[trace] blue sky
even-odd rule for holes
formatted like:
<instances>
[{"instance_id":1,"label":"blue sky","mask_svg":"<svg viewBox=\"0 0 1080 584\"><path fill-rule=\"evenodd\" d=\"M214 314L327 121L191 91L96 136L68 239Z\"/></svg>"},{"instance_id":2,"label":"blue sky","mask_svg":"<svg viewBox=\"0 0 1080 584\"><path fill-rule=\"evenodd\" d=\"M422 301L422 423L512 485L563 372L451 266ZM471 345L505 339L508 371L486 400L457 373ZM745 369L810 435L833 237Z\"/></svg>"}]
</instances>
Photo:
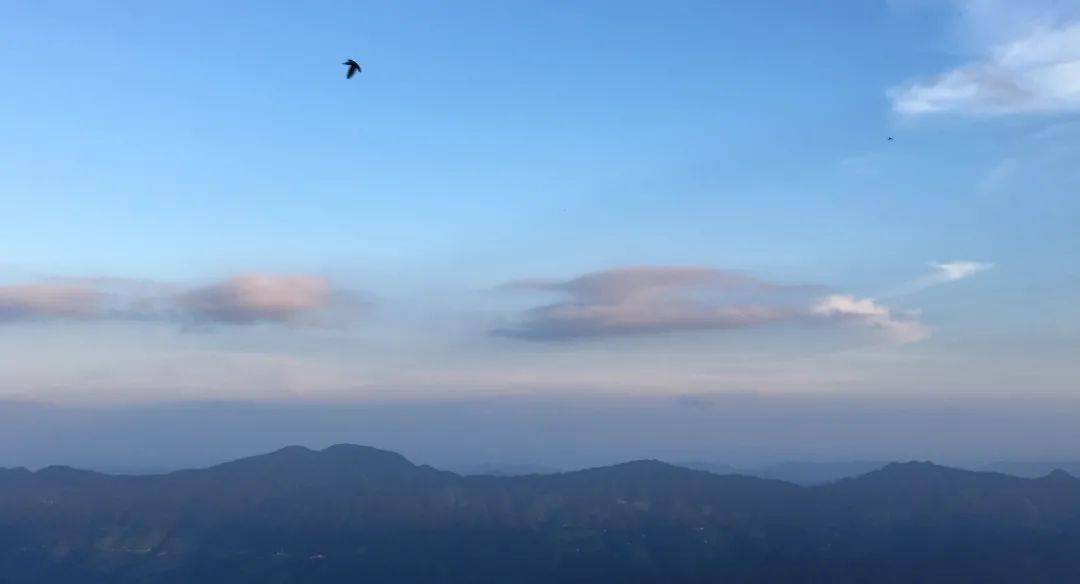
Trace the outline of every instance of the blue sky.
<instances>
[{"instance_id":1,"label":"blue sky","mask_svg":"<svg viewBox=\"0 0 1080 584\"><path fill-rule=\"evenodd\" d=\"M152 3L10 2L0 7L0 218L0 399L95 404L212 400L324 402L454 398L539 392L668 395L737 392L874 395L1074 395L1080 312L1077 148L1080 139L1080 12L1066 3L896 1L811 3L482 2ZM365 68L348 82L341 61L352 56Z\"/></svg>"}]
</instances>

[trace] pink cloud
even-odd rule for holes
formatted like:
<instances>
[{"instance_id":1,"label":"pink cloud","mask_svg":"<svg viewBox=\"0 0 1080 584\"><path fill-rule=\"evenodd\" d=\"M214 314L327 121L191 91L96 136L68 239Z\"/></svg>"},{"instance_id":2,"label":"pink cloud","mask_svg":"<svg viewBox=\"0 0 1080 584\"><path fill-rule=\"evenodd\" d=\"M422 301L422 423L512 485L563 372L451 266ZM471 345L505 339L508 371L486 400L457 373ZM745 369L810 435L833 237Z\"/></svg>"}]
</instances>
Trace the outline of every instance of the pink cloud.
<instances>
[{"instance_id":1,"label":"pink cloud","mask_svg":"<svg viewBox=\"0 0 1080 584\"><path fill-rule=\"evenodd\" d=\"M327 278L308 275L253 274L232 277L224 281L196 287L187 287L146 281L110 278L59 279L43 283L0 286L0 321L31 320L83 320L193 322L209 324L252 324L256 323L307 324L314 323L317 316L335 307L334 319L349 319L358 308L357 303L343 301L350 295L333 289Z\"/></svg>"},{"instance_id":2,"label":"pink cloud","mask_svg":"<svg viewBox=\"0 0 1080 584\"><path fill-rule=\"evenodd\" d=\"M328 307L331 299L331 286L325 278L313 276L296 276L257 274L248 274L234 277L221 283L195 289L181 295L178 304L195 319L237 324L245 324L257 322L295 322L305 315Z\"/></svg>"},{"instance_id":3,"label":"pink cloud","mask_svg":"<svg viewBox=\"0 0 1080 584\"><path fill-rule=\"evenodd\" d=\"M757 326L789 318L793 315L782 306L771 306L739 297L784 288L737 272L707 268L658 266L621 268L591 273L565 281L537 280L520 280L509 283L508 288L559 292L569 296L568 300L532 309L515 327L498 330L499 334L530 339L556 340L692 330L728 329Z\"/></svg>"},{"instance_id":4,"label":"pink cloud","mask_svg":"<svg viewBox=\"0 0 1080 584\"><path fill-rule=\"evenodd\" d=\"M891 341L902 343L913 342L928 337L929 329L915 319L897 315L872 299L839 294L816 298L811 294L817 287L785 285L764 281L742 273L719 269L657 266L624 268L594 272L566 280L518 280L506 285L510 289L558 292L567 297L563 300L524 311L513 325L496 330L497 334L533 340L561 341L574 339L653 334L695 330L732 330L787 323L852 324L882 332Z\"/></svg>"}]
</instances>

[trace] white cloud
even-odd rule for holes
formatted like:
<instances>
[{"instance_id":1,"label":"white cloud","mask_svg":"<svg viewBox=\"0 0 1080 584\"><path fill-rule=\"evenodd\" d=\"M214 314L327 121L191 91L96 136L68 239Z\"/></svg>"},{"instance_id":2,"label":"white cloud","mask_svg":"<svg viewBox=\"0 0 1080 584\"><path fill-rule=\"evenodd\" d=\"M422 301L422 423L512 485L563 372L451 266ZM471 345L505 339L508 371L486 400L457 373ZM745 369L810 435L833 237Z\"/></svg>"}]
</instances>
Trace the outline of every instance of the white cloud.
<instances>
[{"instance_id":1,"label":"white cloud","mask_svg":"<svg viewBox=\"0 0 1080 584\"><path fill-rule=\"evenodd\" d=\"M882 332L892 341L900 343L909 343L919 341L929 336L930 330L925 325L911 317L900 316L869 298L857 298L851 295L835 294L821 299L810 308L810 314L823 318L860 324Z\"/></svg>"},{"instance_id":2,"label":"white cloud","mask_svg":"<svg viewBox=\"0 0 1080 584\"><path fill-rule=\"evenodd\" d=\"M955 282L966 279L993 268L993 264L988 262L957 260L946 262L934 262L929 264L931 271L914 280L896 292L900 294L912 294L932 287Z\"/></svg>"},{"instance_id":3,"label":"white cloud","mask_svg":"<svg viewBox=\"0 0 1080 584\"><path fill-rule=\"evenodd\" d=\"M932 271L913 282L904 293L910 293L917 292L933 286L960 281L993 268L993 263L957 260L949 262L930 264Z\"/></svg>"},{"instance_id":4,"label":"white cloud","mask_svg":"<svg viewBox=\"0 0 1080 584\"><path fill-rule=\"evenodd\" d=\"M994 31L980 52L982 57L942 73L930 79L915 81L890 89L888 93L897 112L907 115L919 115L950 112L978 115L1000 115L1030 113L1059 113L1080 111L1080 22L1066 22L1048 17L1034 20L1027 11L1021 12L1013 3L964 2L962 7L970 28Z\"/></svg>"},{"instance_id":5,"label":"white cloud","mask_svg":"<svg viewBox=\"0 0 1080 584\"><path fill-rule=\"evenodd\" d=\"M946 263L935 263L931 265L936 269L936 277L943 282L951 282L963 279L992 268L992 263L969 261L954 261Z\"/></svg>"}]
</instances>

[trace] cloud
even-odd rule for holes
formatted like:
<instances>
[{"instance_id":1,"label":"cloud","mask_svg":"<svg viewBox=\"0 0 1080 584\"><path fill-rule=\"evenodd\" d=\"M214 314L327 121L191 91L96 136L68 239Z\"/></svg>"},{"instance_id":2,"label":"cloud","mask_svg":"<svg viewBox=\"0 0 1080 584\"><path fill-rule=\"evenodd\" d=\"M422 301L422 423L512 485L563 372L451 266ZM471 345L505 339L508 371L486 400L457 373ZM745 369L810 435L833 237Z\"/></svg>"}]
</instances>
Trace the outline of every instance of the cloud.
<instances>
[{"instance_id":1,"label":"cloud","mask_svg":"<svg viewBox=\"0 0 1080 584\"><path fill-rule=\"evenodd\" d=\"M506 284L507 289L553 291L567 295L571 299L530 310L516 327L498 330L499 334L537 340L554 340L695 330L745 328L782 320L787 315L779 308L747 303L719 305L700 297L730 294L740 294L774 288L775 286L735 272L695 267L633 267L596 272L566 281L536 280L520 280Z\"/></svg>"},{"instance_id":2,"label":"cloud","mask_svg":"<svg viewBox=\"0 0 1080 584\"><path fill-rule=\"evenodd\" d=\"M860 323L885 332L890 339L908 342L925 337L925 329L915 321L897 318L869 299L858 301L849 296L831 296L816 300L808 294L814 287L776 284L727 270L660 266L625 268L594 272L569 280L519 280L507 284L505 288L557 292L569 298L525 311L514 325L494 330L496 334L530 340L554 341L668 333L686 331L749 329L774 324L846 322Z\"/></svg>"},{"instance_id":3,"label":"cloud","mask_svg":"<svg viewBox=\"0 0 1080 584\"><path fill-rule=\"evenodd\" d=\"M45 284L0 286L0 322L9 321L59 318L68 319L80 319L93 318L100 314L103 307L103 294L91 287L73 284Z\"/></svg>"},{"instance_id":4,"label":"cloud","mask_svg":"<svg viewBox=\"0 0 1080 584\"><path fill-rule=\"evenodd\" d=\"M900 343L909 343L925 339L930 333L929 328L912 318L900 318L890 310L878 304L871 298L857 298L851 295L835 294L821 299L811 306L810 313L816 316L835 321L856 323L881 331L894 341Z\"/></svg>"},{"instance_id":5,"label":"cloud","mask_svg":"<svg viewBox=\"0 0 1080 584\"><path fill-rule=\"evenodd\" d=\"M186 287L150 281L108 278L62 279L33 284L0 286L0 321L55 320L142 321L240 325L257 323L314 324L315 316L332 308L344 295L331 289L329 281L322 277L302 275L246 274L204 286Z\"/></svg>"},{"instance_id":6,"label":"cloud","mask_svg":"<svg viewBox=\"0 0 1080 584\"><path fill-rule=\"evenodd\" d=\"M1034 113L1063 113L1080 111L1080 22L1076 22L1075 14L1069 15L1072 20L1063 22L1061 16L1053 19L1049 9L1037 16L1019 10L1023 3L979 2L968 1L961 4L963 17L969 28L985 31L981 57L928 79L916 81L890 89L888 93L897 112L907 115L954 113L978 115L1000 115Z\"/></svg>"},{"instance_id":7,"label":"cloud","mask_svg":"<svg viewBox=\"0 0 1080 584\"><path fill-rule=\"evenodd\" d=\"M235 324L247 324L259 322L274 322L281 323L296 322L308 314L329 307L331 294L329 282L325 278L310 276L282 276L262 274L249 274L234 277L224 282L195 289L181 295L178 299L178 305L195 320Z\"/></svg>"},{"instance_id":8,"label":"cloud","mask_svg":"<svg viewBox=\"0 0 1080 584\"><path fill-rule=\"evenodd\" d=\"M936 263L931 265L937 270L937 278L944 282L951 282L961 280L986 270L990 269L993 265L989 263L969 261L954 261L946 263Z\"/></svg>"},{"instance_id":9,"label":"cloud","mask_svg":"<svg viewBox=\"0 0 1080 584\"><path fill-rule=\"evenodd\" d=\"M932 271L915 281L906 292L910 293L919 291L930 287L962 280L993 268L993 263L973 261L958 261L931 263Z\"/></svg>"}]
</instances>

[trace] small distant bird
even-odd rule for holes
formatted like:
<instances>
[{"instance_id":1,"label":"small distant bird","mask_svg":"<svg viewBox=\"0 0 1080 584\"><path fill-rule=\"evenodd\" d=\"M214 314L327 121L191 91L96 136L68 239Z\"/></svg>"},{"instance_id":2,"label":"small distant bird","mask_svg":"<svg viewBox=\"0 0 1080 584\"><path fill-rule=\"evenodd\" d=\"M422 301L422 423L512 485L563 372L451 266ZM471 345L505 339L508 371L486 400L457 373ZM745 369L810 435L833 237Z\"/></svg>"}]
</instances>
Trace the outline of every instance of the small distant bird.
<instances>
[{"instance_id":1,"label":"small distant bird","mask_svg":"<svg viewBox=\"0 0 1080 584\"><path fill-rule=\"evenodd\" d=\"M887 141L892 141L894 140L893 137L889 136L887 139Z\"/></svg>"},{"instance_id":2,"label":"small distant bird","mask_svg":"<svg viewBox=\"0 0 1080 584\"><path fill-rule=\"evenodd\" d=\"M352 78L357 72L361 72L362 70L360 65L352 59L349 59L341 64L348 66L347 75L346 74L347 79Z\"/></svg>"}]
</instances>

